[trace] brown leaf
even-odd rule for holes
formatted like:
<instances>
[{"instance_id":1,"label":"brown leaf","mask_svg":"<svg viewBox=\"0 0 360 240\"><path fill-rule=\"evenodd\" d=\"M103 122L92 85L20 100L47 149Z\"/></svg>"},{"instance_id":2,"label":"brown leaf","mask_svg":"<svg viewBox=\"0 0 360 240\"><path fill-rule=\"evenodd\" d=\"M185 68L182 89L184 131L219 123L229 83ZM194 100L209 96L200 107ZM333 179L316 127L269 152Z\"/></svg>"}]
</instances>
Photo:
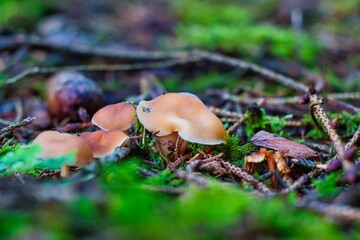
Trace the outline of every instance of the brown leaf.
<instances>
[{"instance_id":1,"label":"brown leaf","mask_svg":"<svg viewBox=\"0 0 360 240\"><path fill-rule=\"evenodd\" d=\"M303 158L318 157L318 153L310 148L302 144L291 141L268 132L262 130L257 133L253 136L251 140L255 145L280 151L283 156L287 156L295 158Z\"/></svg>"}]
</instances>

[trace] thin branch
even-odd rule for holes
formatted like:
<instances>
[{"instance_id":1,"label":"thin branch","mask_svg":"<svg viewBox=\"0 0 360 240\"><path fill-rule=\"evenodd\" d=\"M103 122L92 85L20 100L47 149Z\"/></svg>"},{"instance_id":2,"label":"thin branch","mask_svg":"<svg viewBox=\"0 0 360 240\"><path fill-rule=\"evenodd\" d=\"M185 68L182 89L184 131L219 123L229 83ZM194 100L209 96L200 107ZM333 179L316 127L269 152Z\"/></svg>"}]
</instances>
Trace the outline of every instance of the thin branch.
<instances>
[{"instance_id":1,"label":"thin branch","mask_svg":"<svg viewBox=\"0 0 360 240\"><path fill-rule=\"evenodd\" d=\"M27 77L36 75L51 74L61 71L66 70L73 70L85 72L102 71L130 71L137 70L152 69L169 67L186 64L191 62L195 62L199 60L195 58L185 58L183 59L178 59L161 61L129 64L107 65L82 65L74 66L52 67L34 67L26 70L6 80L4 83L8 85L13 84Z\"/></svg>"},{"instance_id":2,"label":"thin branch","mask_svg":"<svg viewBox=\"0 0 360 240\"><path fill-rule=\"evenodd\" d=\"M2 135L10 132L16 129L29 124L33 122L36 118L34 117L29 117L24 119L23 119L13 124L11 124L1 129L0 130L1 137L3 137Z\"/></svg>"},{"instance_id":3,"label":"thin branch","mask_svg":"<svg viewBox=\"0 0 360 240\"><path fill-rule=\"evenodd\" d=\"M242 118L244 115L242 113L229 111L221 109L222 108L217 108L212 106L208 106L208 109L216 115L219 116L223 116L233 118Z\"/></svg>"},{"instance_id":4,"label":"thin branch","mask_svg":"<svg viewBox=\"0 0 360 240\"><path fill-rule=\"evenodd\" d=\"M297 104L301 98L301 97L296 96L290 97L258 97L254 98L246 97L242 97L234 95L228 93L223 96L224 100L229 100L234 102L246 104L251 104L264 101L266 105L274 105L293 104ZM347 93L334 93L324 94L325 97L329 99L346 99L355 100L360 99L360 92L349 92Z\"/></svg>"},{"instance_id":5,"label":"thin branch","mask_svg":"<svg viewBox=\"0 0 360 240\"><path fill-rule=\"evenodd\" d=\"M353 136L345 146L345 150L346 150L352 147L353 146L359 141L360 137L360 125L357 130L354 134ZM340 154L337 154L329 160L327 161L326 166L327 166L333 161L340 156L338 155Z\"/></svg>"},{"instance_id":6,"label":"thin branch","mask_svg":"<svg viewBox=\"0 0 360 240\"><path fill-rule=\"evenodd\" d=\"M339 136L330 124L330 121L324 110L321 105L322 101L318 96L316 93L314 93L310 95L310 103L309 110L312 117L316 116L320 120L326 131L335 148L338 155L341 159L344 170L348 170L354 164L345 158L344 151L344 147L342 141L341 141ZM317 123L317 119L314 119L315 123Z\"/></svg>"},{"instance_id":7,"label":"thin branch","mask_svg":"<svg viewBox=\"0 0 360 240\"><path fill-rule=\"evenodd\" d=\"M227 133L233 133L236 129L238 127L246 120L246 116L244 116L237 121L230 127L229 128L227 131L229 132Z\"/></svg>"},{"instance_id":8,"label":"thin branch","mask_svg":"<svg viewBox=\"0 0 360 240\"><path fill-rule=\"evenodd\" d=\"M13 48L17 48L23 46L27 46L34 49L47 49L74 54L89 56L93 56L105 58L121 59L154 60L159 60L173 58L180 58L189 54L184 51L151 51L133 50L119 49L99 47L90 46L74 45L75 46L61 44L45 41L38 37L34 36L21 37L13 38L5 38L1 40L0 45L0 51Z\"/></svg>"},{"instance_id":9,"label":"thin branch","mask_svg":"<svg viewBox=\"0 0 360 240\"><path fill-rule=\"evenodd\" d=\"M272 195L273 193L267 186L249 174L243 169L236 166L230 163L225 161L221 161L222 165L231 173L249 183L257 189L263 193L264 193L267 195Z\"/></svg>"},{"instance_id":10,"label":"thin branch","mask_svg":"<svg viewBox=\"0 0 360 240\"><path fill-rule=\"evenodd\" d=\"M235 58L216 53L212 53L200 50L194 50L193 52L194 56L198 56L211 62L214 62L231 66L246 70L250 70L270 80L272 80L281 84L289 87L295 90L302 92L307 92L307 86L291 78L275 72L269 69L260 66L253 63L248 62Z\"/></svg>"},{"instance_id":11,"label":"thin branch","mask_svg":"<svg viewBox=\"0 0 360 240\"><path fill-rule=\"evenodd\" d=\"M210 62L217 63L252 71L266 78L292 88L298 91L305 92L307 91L307 87L303 84L291 78L275 72L271 70L252 63L235 58L226 56L221 54L208 52L200 50L186 51L149 51L127 50L123 50L89 47L76 45L76 46L70 46L57 44L44 41L39 38L34 36L19 38L11 39L4 39L0 45L0 50L15 48L26 45L33 48L45 48L60 51L74 53L84 55L91 55L109 58L123 59L152 60L177 59L178 58L183 59L200 58ZM37 69L30 69L26 74L32 74L38 71Z\"/></svg>"},{"instance_id":12,"label":"thin branch","mask_svg":"<svg viewBox=\"0 0 360 240\"><path fill-rule=\"evenodd\" d=\"M359 221L360 219L360 209L347 206L332 204L328 204L317 201L308 201L304 200L306 201L300 201L299 204L300 207L305 207L309 209L319 213L339 220L348 221Z\"/></svg>"},{"instance_id":13,"label":"thin branch","mask_svg":"<svg viewBox=\"0 0 360 240\"><path fill-rule=\"evenodd\" d=\"M282 190L280 194L283 195L285 195L294 190L299 188L305 184L305 183L309 181L309 176L305 174L300 177L289 186L286 189Z\"/></svg>"}]
</instances>

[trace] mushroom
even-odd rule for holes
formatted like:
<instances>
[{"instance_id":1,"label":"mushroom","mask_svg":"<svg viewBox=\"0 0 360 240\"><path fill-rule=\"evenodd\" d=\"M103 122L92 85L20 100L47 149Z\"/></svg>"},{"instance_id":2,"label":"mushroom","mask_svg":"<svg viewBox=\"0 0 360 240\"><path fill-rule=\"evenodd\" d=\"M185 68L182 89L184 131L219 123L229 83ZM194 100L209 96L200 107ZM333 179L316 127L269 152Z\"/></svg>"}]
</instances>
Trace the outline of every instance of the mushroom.
<instances>
[{"instance_id":1,"label":"mushroom","mask_svg":"<svg viewBox=\"0 0 360 240\"><path fill-rule=\"evenodd\" d=\"M175 154L174 156L175 149L178 153L182 154L185 152L187 145L187 141L182 140L184 139L179 138L179 134L176 132L174 132L169 135L164 136L160 137L157 137L157 141L155 143L155 147L157 151L163 155L168 157L171 161L175 159ZM176 149L177 145L179 149Z\"/></svg>"},{"instance_id":2,"label":"mushroom","mask_svg":"<svg viewBox=\"0 0 360 240\"><path fill-rule=\"evenodd\" d=\"M124 131L130 128L135 121L135 109L133 105L128 103L118 103L114 104L108 105L98 110L94 115L92 119L92 123L97 126L101 129L106 131L109 130L116 129Z\"/></svg>"},{"instance_id":3,"label":"mushroom","mask_svg":"<svg viewBox=\"0 0 360 240\"><path fill-rule=\"evenodd\" d=\"M102 92L95 82L76 71L69 70L60 72L51 77L47 85L46 94L49 111L60 121L66 118L74 122L79 121L79 114L78 112L79 108L84 108L91 116L102 104Z\"/></svg>"},{"instance_id":4,"label":"mushroom","mask_svg":"<svg viewBox=\"0 0 360 240\"><path fill-rule=\"evenodd\" d=\"M75 150L76 152L76 161L74 165L79 166L84 166L88 164L93 161L93 154L91 149L89 145L81 138L77 136L65 133L61 133L56 131L45 131L40 134L33 140L33 144L39 144L42 148L42 153L37 157L41 159L44 158L51 158L66 155L70 153ZM64 164L61 168L61 176L66 178L69 174L69 166Z\"/></svg>"},{"instance_id":5,"label":"mushroom","mask_svg":"<svg viewBox=\"0 0 360 240\"><path fill-rule=\"evenodd\" d=\"M98 130L100 131L90 132L84 132L80 137L86 141L91 148L93 152L93 157L98 158L106 156L114 152L116 148L117 147L121 146L126 142L128 141L129 137L123 132L119 130L112 130L106 131Z\"/></svg>"},{"instance_id":6,"label":"mushroom","mask_svg":"<svg viewBox=\"0 0 360 240\"><path fill-rule=\"evenodd\" d=\"M195 95L187 93L167 93L156 98L150 101L141 101L136 109L137 116L146 129L158 137L168 136L174 132L177 132L180 137L185 141L209 145L215 145L225 143L225 139L226 131L221 121L210 111L206 107L202 101Z\"/></svg>"}]
</instances>

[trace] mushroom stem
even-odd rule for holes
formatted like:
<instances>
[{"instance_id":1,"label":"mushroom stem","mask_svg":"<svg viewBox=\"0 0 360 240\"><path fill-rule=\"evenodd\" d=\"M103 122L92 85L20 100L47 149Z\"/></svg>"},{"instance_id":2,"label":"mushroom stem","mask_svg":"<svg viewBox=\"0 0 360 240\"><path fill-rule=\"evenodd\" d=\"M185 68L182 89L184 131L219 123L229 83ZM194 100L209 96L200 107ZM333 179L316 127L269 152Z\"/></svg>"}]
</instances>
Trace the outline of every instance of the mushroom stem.
<instances>
[{"instance_id":1,"label":"mushroom stem","mask_svg":"<svg viewBox=\"0 0 360 240\"><path fill-rule=\"evenodd\" d=\"M188 142L184 140L179 136L177 132L173 132L172 134L166 136L162 136L157 138L157 142L155 144L155 148L156 148L158 152L167 157L170 161L174 161L175 159L179 158L179 155L183 155L185 153L186 147Z\"/></svg>"}]
</instances>

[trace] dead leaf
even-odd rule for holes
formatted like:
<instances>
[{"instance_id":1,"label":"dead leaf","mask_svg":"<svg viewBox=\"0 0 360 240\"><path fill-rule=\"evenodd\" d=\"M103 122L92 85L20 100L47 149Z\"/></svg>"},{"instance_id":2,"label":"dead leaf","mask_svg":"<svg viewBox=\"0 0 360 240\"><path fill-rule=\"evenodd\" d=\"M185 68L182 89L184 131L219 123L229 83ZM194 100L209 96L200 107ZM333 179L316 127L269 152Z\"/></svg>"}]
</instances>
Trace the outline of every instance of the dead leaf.
<instances>
[{"instance_id":1,"label":"dead leaf","mask_svg":"<svg viewBox=\"0 0 360 240\"><path fill-rule=\"evenodd\" d=\"M253 136L251 140L255 145L280 151L283 156L287 156L295 158L305 158L318 157L318 153L305 145L285 139L285 138L277 136L271 133L270 133L263 130L257 133Z\"/></svg>"}]
</instances>

